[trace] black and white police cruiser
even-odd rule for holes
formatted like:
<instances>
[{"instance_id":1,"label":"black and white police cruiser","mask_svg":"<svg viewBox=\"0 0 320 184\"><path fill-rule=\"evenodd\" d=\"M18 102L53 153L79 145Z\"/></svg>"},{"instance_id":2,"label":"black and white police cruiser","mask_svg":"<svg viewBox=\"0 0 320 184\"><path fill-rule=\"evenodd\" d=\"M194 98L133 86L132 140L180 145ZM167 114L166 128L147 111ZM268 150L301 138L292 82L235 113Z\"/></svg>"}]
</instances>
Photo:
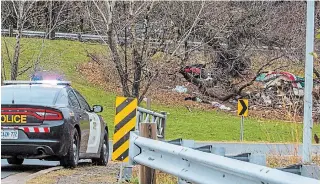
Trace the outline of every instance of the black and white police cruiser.
<instances>
[{"instance_id":1,"label":"black and white police cruiser","mask_svg":"<svg viewBox=\"0 0 320 184\"><path fill-rule=\"evenodd\" d=\"M9 164L15 164L19 165L23 163L24 159L41 159L53 161L60 161L61 165L68 167L76 167L78 163L79 159L91 159L94 164L107 166L109 154L108 135L108 128L102 117L96 113L103 112L103 107L99 105L93 105L91 108L83 96L77 90L73 89L68 81L5 81L1 89L1 159L7 159Z\"/></svg>"}]
</instances>

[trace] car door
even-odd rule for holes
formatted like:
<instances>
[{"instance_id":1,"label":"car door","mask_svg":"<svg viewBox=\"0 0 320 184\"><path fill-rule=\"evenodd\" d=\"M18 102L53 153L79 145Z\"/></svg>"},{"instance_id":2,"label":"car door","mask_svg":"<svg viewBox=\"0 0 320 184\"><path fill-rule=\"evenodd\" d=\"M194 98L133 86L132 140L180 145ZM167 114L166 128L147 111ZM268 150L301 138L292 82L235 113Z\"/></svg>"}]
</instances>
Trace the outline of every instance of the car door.
<instances>
[{"instance_id":1,"label":"car door","mask_svg":"<svg viewBox=\"0 0 320 184\"><path fill-rule=\"evenodd\" d=\"M87 143L88 141L86 138L89 133L89 116L81 106L81 104L76 95L76 94L72 88L69 88L68 91L68 96L71 103L70 105L73 107L74 115L76 119L76 121L79 121L80 130L81 134L80 145L80 151L79 149L80 154L83 153L85 153L87 147Z\"/></svg>"},{"instance_id":2,"label":"car door","mask_svg":"<svg viewBox=\"0 0 320 184\"><path fill-rule=\"evenodd\" d=\"M89 125L84 127L86 132L83 136L86 136L83 138L86 142L87 144L86 150L82 150L87 154L94 154L99 153L99 149L101 138L102 137L101 134L103 130L103 128L101 124L100 119L98 115L92 112L90 107L85 99L78 91L74 90L78 98L82 109L85 111L89 118Z\"/></svg>"}]
</instances>

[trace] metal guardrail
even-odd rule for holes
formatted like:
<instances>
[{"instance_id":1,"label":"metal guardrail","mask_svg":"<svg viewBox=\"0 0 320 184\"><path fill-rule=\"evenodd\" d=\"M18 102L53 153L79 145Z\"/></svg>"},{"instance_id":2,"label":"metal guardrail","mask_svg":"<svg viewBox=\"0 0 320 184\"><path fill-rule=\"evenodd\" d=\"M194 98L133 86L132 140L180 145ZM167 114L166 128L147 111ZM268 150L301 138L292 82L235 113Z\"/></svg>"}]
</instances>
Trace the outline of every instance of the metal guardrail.
<instances>
[{"instance_id":1,"label":"metal guardrail","mask_svg":"<svg viewBox=\"0 0 320 184\"><path fill-rule=\"evenodd\" d=\"M14 85L25 84L29 85L36 84L43 84L60 85L70 85L71 83L71 81L60 81L50 80L34 81L24 81L17 80L13 81L3 81L3 85Z\"/></svg>"},{"instance_id":2,"label":"metal guardrail","mask_svg":"<svg viewBox=\"0 0 320 184\"><path fill-rule=\"evenodd\" d=\"M195 146L213 145L216 147L224 147L225 149L227 154L231 154L248 153L246 152L261 154L273 155L286 156L294 155L298 156L302 156L303 149L302 148L302 144L300 143L273 143L263 142L259 143L245 142L229 142L205 141L207 142L201 141L195 141ZM313 144L312 147L312 154L317 155L319 155L320 151L320 145L318 144Z\"/></svg>"},{"instance_id":3,"label":"metal guardrail","mask_svg":"<svg viewBox=\"0 0 320 184\"><path fill-rule=\"evenodd\" d=\"M167 118L167 114L166 112L162 112L158 113L147 109L141 108L143 107L138 107L137 110L137 119L135 131L139 131L140 126L140 123L156 123L157 125L157 138L160 140L164 140L165 138L165 129Z\"/></svg>"},{"instance_id":4,"label":"metal guardrail","mask_svg":"<svg viewBox=\"0 0 320 184\"><path fill-rule=\"evenodd\" d=\"M206 184L218 183L225 184L268 184L319 184L319 180L301 176L276 169L269 168L267 167L229 158L214 154L203 152L189 148L138 136L136 132L131 132L130 137L129 159L131 164L139 164L174 175L184 180L195 183Z\"/></svg>"},{"instance_id":5,"label":"metal guardrail","mask_svg":"<svg viewBox=\"0 0 320 184\"><path fill-rule=\"evenodd\" d=\"M248 152L244 153L226 154L226 149L223 147L215 145L197 145L195 141L193 140L187 140L179 138L179 139L172 140L168 141L163 141L174 145L187 147L196 150L208 153L211 153L222 156L247 162L255 163L256 164L266 166L266 162L267 162L266 158L266 154L252 153Z\"/></svg>"},{"instance_id":6,"label":"metal guardrail","mask_svg":"<svg viewBox=\"0 0 320 184\"><path fill-rule=\"evenodd\" d=\"M96 35L92 34L72 33L66 33L56 32L54 37L60 39L80 40L81 41L99 41L106 40L108 36ZM33 31L25 30L23 31L22 32L22 36L33 37L45 37L47 33L46 32L38 31ZM250 49L253 50L258 50L262 51L275 50L297 50L297 48L282 48L276 47L260 46L256 46ZM188 41L188 46L195 48L195 50L201 50L202 48L203 43L201 42L194 42ZM162 43L157 39L151 39L150 38L149 43L153 45L159 45ZM9 29L2 29L1 32L2 35L10 35L10 33ZM174 42L171 40L166 40L164 44L169 45ZM122 37L119 37L118 39L120 43L124 43L124 39L126 39ZM11 30L11 34L14 35L16 34L16 30ZM139 38L136 40L140 41L143 40ZM130 39L127 39L127 42L130 43ZM221 44L222 46L226 46L226 44Z\"/></svg>"}]
</instances>

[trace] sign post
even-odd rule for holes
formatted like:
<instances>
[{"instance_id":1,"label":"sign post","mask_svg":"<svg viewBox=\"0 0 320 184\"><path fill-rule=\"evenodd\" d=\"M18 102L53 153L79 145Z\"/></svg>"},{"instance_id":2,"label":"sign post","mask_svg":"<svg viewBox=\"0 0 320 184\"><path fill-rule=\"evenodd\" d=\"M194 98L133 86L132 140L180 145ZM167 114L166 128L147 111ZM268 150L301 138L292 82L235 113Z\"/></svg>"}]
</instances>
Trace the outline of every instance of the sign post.
<instances>
[{"instance_id":1,"label":"sign post","mask_svg":"<svg viewBox=\"0 0 320 184\"><path fill-rule=\"evenodd\" d=\"M248 99L239 99L238 102L238 115L241 116L240 129L240 141L243 141L244 137L244 117L247 117L248 115Z\"/></svg>"},{"instance_id":2,"label":"sign post","mask_svg":"<svg viewBox=\"0 0 320 184\"><path fill-rule=\"evenodd\" d=\"M241 120L240 129L240 141L243 141L244 127L244 116L241 116Z\"/></svg>"},{"instance_id":3,"label":"sign post","mask_svg":"<svg viewBox=\"0 0 320 184\"><path fill-rule=\"evenodd\" d=\"M314 60L312 52L314 51L314 24L315 6L315 2L316 1L312 0L307 2L307 12L306 33L306 37L305 70L305 77L304 100L304 114L303 125L304 123L303 130L303 148L302 159L303 163L312 163L311 147L312 149L312 130L313 126L312 113L312 105L313 105L312 101L313 79L313 64Z\"/></svg>"}]
</instances>

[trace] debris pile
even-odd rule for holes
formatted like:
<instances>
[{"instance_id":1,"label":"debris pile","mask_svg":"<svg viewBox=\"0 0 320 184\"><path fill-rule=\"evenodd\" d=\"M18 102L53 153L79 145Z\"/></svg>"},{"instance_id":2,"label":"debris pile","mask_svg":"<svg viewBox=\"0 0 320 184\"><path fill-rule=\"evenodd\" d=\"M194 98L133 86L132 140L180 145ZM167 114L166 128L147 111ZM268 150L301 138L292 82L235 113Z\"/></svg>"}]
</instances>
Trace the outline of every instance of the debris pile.
<instances>
[{"instance_id":1,"label":"debris pile","mask_svg":"<svg viewBox=\"0 0 320 184\"><path fill-rule=\"evenodd\" d=\"M263 85L258 90L249 92L249 96L251 103L257 106L270 107L277 109L284 109L293 113L296 115L301 116L303 115L304 89L305 81L304 83L304 78L300 77L288 72L269 72L269 73L261 75L255 80ZM314 81L313 100L313 117L316 122L320 117L320 100L319 96L320 92L319 80L315 79Z\"/></svg>"},{"instance_id":2,"label":"debris pile","mask_svg":"<svg viewBox=\"0 0 320 184\"><path fill-rule=\"evenodd\" d=\"M253 85L243 95L232 98L227 101L216 102L214 99L206 99L205 101L203 96L193 96L185 98L185 100L191 100L196 102L210 104L212 107L221 109L222 110L230 111L231 109L235 110L236 108L237 99L242 98L246 98L250 99L250 106L255 109L267 108L280 109L289 112L295 116L299 116L303 115L303 107L304 87L305 85L304 78L295 75L289 72L281 71L271 71L271 72L260 74L256 79ZM320 120L320 87L320 83L318 79L314 79L313 104L313 112L315 121ZM210 73L206 73L204 69L205 65L198 65L185 66L185 72L192 74L194 78L199 78L203 80L210 79ZM178 86L173 90L182 93L187 93L187 89L180 86ZM232 107L228 107L231 103Z\"/></svg>"}]
</instances>

